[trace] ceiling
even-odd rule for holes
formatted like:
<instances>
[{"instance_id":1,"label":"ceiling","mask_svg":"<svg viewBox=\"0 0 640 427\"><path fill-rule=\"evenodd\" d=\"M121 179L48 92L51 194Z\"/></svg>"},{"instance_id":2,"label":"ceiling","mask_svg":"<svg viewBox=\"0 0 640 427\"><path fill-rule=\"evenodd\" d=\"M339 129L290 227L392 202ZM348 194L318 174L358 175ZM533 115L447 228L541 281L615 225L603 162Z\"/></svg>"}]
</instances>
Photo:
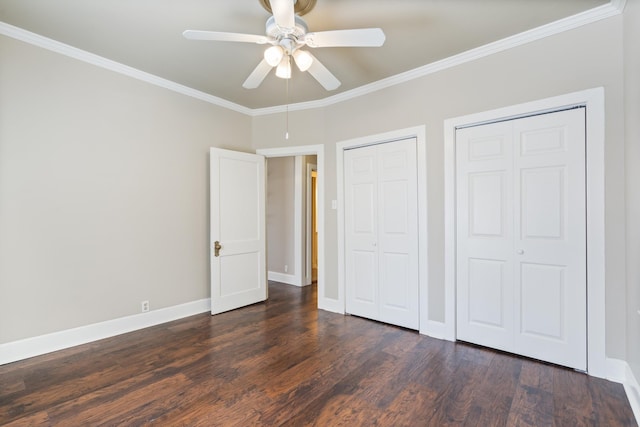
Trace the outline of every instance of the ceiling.
<instances>
[{"instance_id":1,"label":"ceiling","mask_svg":"<svg viewBox=\"0 0 640 427\"><path fill-rule=\"evenodd\" d=\"M251 109L318 100L402 73L515 34L609 3L609 0L319 0L314 9L303 17L311 31L379 27L385 31L387 41L381 48L330 48L314 49L313 53L343 84L337 89L328 93L307 73L300 73L295 67L286 99L286 81L278 78L272 72L258 89L245 89L241 85L261 59L265 47L257 44L185 40L182 36L184 29L207 30L259 34L264 34L266 19L270 16L257 0L0 0L0 21L55 40Z\"/></svg>"}]
</instances>

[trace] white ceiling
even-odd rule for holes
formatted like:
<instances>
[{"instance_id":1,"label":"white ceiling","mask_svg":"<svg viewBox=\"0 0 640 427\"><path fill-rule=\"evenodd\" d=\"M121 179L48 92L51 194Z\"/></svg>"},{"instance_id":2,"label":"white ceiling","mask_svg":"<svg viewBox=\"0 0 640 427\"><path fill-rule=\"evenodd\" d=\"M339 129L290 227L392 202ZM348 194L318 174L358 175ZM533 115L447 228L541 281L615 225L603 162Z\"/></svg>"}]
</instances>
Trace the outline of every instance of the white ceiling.
<instances>
[{"instance_id":1,"label":"white ceiling","mask_svg":"<svg viewBox=\"0 0 640 427\"><path fill-rule=\"evenodd\" d=\"M185 40L181 31L188 29L264 34L264 24L269 15L256 0L0 0L0 21L29 31L246 107L253 109L285 104L285 81L270 74L259 88L250 90L242 88L242 83L261 59L265 46L253 44ZM336 91L327 92L310 76L295 69L289 84L289 104L318 100L399 74L504 38L607 4L610 0L317 0L316 8L304 17L311 31L376 27L382 28L386 35L386 44L380 48L326 48L313 50L314 55L343 83Z\"/></svg>"}]
</instances>

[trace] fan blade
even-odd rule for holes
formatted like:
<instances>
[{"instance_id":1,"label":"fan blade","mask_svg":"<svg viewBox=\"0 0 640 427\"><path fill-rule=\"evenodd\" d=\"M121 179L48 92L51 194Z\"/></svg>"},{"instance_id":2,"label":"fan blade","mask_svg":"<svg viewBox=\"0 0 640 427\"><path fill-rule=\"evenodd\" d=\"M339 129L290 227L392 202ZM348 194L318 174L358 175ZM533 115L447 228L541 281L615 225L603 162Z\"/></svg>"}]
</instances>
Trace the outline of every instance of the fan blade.
<instances>
[{"instance_id":1,"label":"fan blade","mask_svg":"<svg viewBox=\"0 0 640 427\"><path fill-rule=\"evenodd\" d=\"M243 87L247 89L253 89L258 87L262 82L271 70L273 68L263 59L244 82Z\"/></svg>"},{"instance_id":2,"label":"fan blade","mask_svg":"<svg viewBox=\"0 0 640 427\"><path fill-rule=\"evenodd\" d=\"M334 90L340 86L341 82L313 55L309 54L313 59L312 63L308 70L309 73L328 91Z\"/></svg>"},{"instance_id":3,"label":"fan blade","mask_svg":"<svg viewBox=\"0 0 640 427\"><path fill-rule=\"evenodd\" d=\"M282 29L289 29L293 30L295 26L294 9L294 0L270 0L271 8L273 12L274 19L278 27Z\"/></svg>"},{"instance_id":4,"label":"fan blade","mask_svg":"<svg viewBox=\"0 0 640 427\"><path fill-rule=\"evenodd\" d=\"M370 28L366 29L339 30L306 33L305 40L306 45L313 48L322 47L379 47L383 45L386 38L384 32L379 28Z\"/></svg>"},{"instance_id":5,"label":"fan blade","mask_svg":"<svg viewBox=\"0 0 640 427\"><path fill-rule=\"evenodd\" d=\"M183 32L183 36L188 39L193 40L223 41L236 42L245 42L250 43L265 44L269 42L269 38L265 36L248 34L222 32L191 30L187 30Z\"/></svg>"}]
</instances>

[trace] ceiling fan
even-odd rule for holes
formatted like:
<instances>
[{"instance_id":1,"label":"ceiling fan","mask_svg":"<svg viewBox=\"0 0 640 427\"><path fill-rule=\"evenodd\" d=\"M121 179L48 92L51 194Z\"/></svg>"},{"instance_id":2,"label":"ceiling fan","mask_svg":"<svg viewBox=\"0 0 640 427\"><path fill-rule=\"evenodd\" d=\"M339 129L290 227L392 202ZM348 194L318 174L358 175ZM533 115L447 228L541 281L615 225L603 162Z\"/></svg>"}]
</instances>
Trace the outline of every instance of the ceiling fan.
<instances>
[{"instance_id":1,"label":"ceiling fan","mask_svg":"<svg viewBox=\"0 0 640 427\"><path fill-rule=\"evenodd\" d=\"M266 77L272 68L276 67L276 76L286 79L291 78L291 57L301 72L307 71L327 90L333 90L340 86L341 82L314 56L307 50L303 50L304 45L310 48L333 47L378 47L384 44L386 34L379 28L374 28L308 32L308 26L300 16L305 14L315 7L316 0L259 0L263 7L273 15L266 20L266 35L258 35L211 31L187 30L183 32L183 37L192 40L243 42L270 45L264 52L264 57L242 85L248 89L257 88Z\"/></svg>"}]
</instances>

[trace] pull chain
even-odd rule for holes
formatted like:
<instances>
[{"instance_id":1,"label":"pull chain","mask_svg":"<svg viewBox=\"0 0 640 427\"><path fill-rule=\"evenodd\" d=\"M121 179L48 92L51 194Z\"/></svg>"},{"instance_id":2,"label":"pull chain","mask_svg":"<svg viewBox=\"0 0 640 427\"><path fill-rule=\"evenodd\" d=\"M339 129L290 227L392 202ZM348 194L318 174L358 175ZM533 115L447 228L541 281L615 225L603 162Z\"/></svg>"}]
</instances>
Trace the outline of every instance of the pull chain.
<instances>
[{"instance_id":1,"label":"pull chain","mask_svg":"<svg viewBox=\"0 0 640 427\"><path fill-rule=\"evenodd\" d=\"M289 80L291 79L285 79L286 81L286 125L285 140L289 140Z\"/></svg>"}]
</instances>

